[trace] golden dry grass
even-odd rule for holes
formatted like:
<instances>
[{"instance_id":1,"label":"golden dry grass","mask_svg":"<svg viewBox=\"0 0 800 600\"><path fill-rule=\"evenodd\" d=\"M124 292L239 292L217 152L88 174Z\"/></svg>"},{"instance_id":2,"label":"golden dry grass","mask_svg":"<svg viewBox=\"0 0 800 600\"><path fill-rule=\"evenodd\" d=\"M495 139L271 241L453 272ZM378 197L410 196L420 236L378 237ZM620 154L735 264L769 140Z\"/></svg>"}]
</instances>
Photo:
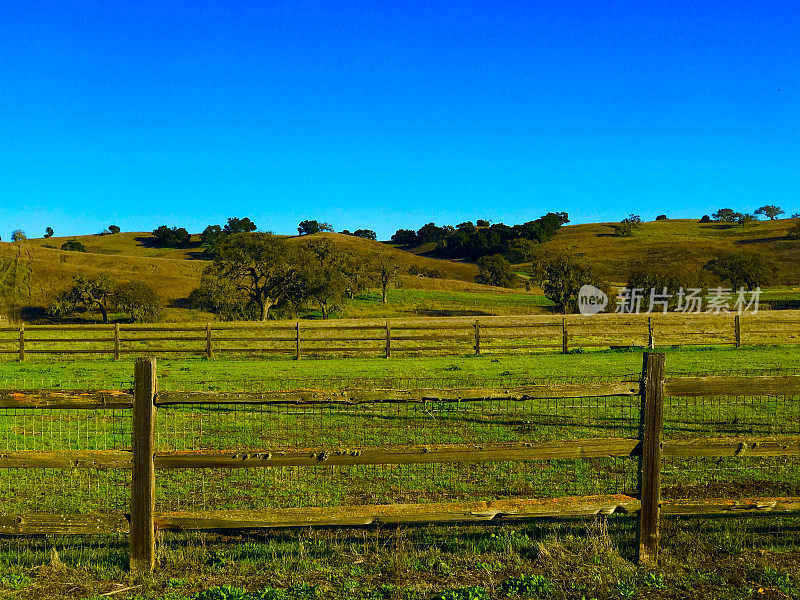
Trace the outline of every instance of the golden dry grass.
<instances>
[{"instance_id":1,"label":"golden dry grass","mask_svg":"<svg viewBox=\"0 0 800 600\"><path fill-rule=\"evenodd\" d=\"M154 285L168 307L167 319L171 321L207 319L211 316L182 308L187 296L198 284L207 262L200 259L199 236L193 235L190 248L159 248L152 245L152 235L147 232L128 232L111 235L92 235L29 240L22 243L0 243L0 299L12 307L31 307L40 311L68 286L76 274L90 275L107 274L119 282L142 280ZM779 268L778 285L798 285L800 281L800 241L787 239L786 232L798 219L784 219L731 227L713 223L702 224L694 220L671 220L644 223L630 238L615 237L608 223L566 226L544 246L547 256L563 255L592 265L603 278L623 285L633 264L639 263L654 264L671 271L699 270L706 261L724 252L748 250L770 258ZM475 293L485 298L487 294L504 294L521 292L474 284L477 267L471 263L430 258L375 241L332 233L323 233L315 236L289 237L290 243L303 243L315 238L324 238L365 263L382 254L389 256L406 272L410 266L441 273L443 279L403 275L404 289ZM87 253L61 251L61 244L70 239L79 241L86 247ZM518 265L514 268L522 273L526 266ZM361 308L352 313L362 316Z\"/></svg>"},{"instance_id":2,"label":"golden dry grass","mask_svg":"<svg viewBox=\"0 0 800 600\"><path fill-rule=\"evenodd\" d=\"M601 276L614 283L624 284L632 264L640 261L672 271L700 270L706 262L722 253L744 251L754 252L773 261L779 269L778 285L797 285L800 281L800 241L787 239L786 234L789 228L799 222L798 218L756 222L743 226L728 227L718 223L700 223L695 220L677 219L645 223L628 238L614 236L610 223L572 225L563 227L553 239L543 245L547 253L570 257L591 265Z\"/></svg>"},{"instance_id":3,"label":"golden dry grass","mask_svg":"<svg viewBox=\"0 0 800 600\"><path fill-rule=\"evenodd\" d=\"M70 252L44 247L37 241L14 244L0 244L0 284L6 304L19 309L42 309L50 304L59 292L69 287L75 275L95 276L106 273L119 283L138 280L147 282L154 286L168 307L180 302L197 286L205 263L177 258L163 258L132 254L121 254L90 252ZM176 309L169 309L168 318L173 319L185 311L175 314Z\"/></svg>"},{"instance_id":4,"label":"golden dry grass","mask_svg":"<svg viewBox=\"0 0 800 600\"><path fill-rule=\"evenodd\" d=\"M199 236L193 235L190 248L159 248L152 245L153 236L146 232L128 232L111 235L93 235L31 239L21 243L0 243L0 290L5 304L16 309L25 308L41 311L50 304L59 292L67 288L75 275L109 275L118 283L140 280L153 285L167 306L166 318L171 321L207 319L212 316L182 308L189 293L199 285L201 275L208 262L200 259ZM373 259L380 254L386 254L406 271L411 265L440 272L446 279L404 276L403 287L414 289L432 289L486 292L495 288L474 284L474 277L477 272L476 265L417 256L374 241L337 234L321 234L314 236L289 238L290 243L302 243L315 237L327 238L341 249L365 262ZM68 240L80 241L86 249L85 253L60 250L61 245Z\"/></svg>"}]
</instances>

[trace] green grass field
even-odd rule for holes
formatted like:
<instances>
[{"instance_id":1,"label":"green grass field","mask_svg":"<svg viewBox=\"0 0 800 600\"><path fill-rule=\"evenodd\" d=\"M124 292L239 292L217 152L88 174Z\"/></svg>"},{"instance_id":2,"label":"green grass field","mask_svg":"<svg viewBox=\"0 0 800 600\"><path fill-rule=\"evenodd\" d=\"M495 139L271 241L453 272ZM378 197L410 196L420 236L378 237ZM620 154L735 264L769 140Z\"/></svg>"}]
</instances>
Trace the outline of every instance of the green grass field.
<instances>
[{"instance_id":1,"label":"green grass field","mask_svg":"<svg viewBox=\"0 0 800 600\"><path fill-rule=\"evenodd\" d=\"M94 598L122 590L111 597L156 600L255 598L370 600L443 600L519 598L793 598L800 586L796 516L757 518L664 520L661 564L647 567L633 565L635 516L614 516L609 518L552 520L502 525L279 530L268 532L164 533L158 539L159 570L154 576L136 579L126 574L127 555L125 538L47 537L0 539L0 598ZM463 405L374 405L347 407L161 407L157 420L158 450L353 447L383 444L520 441L637 435L638 399L614 399L470 403ZM636 484L636 460L620 458L513 463L247 469L160 471L157 476L157 511L442 501L634 492ZM487 380L498 382L587 380L638 376L642 361L641 351L602 351L589 353L374 359L171 359L157 362L161 390L237 389L394 384L461 385ZM129 495L128 471L17 470L0 483L1 512L126 512ZM800 460L731 458L725 460L665 459L664 497L720 497L756 495L800 495ZM130 447L130 411L4 411L0 418L0 451ZM761 435L800 434L796 399L668 399L665 409L665 436L690 437L711 430ZM132 377L133 360L0 363L0 388L129 388ZM668 373L800 372L800 348L790 346L667 350Z\"/></svg>"},{"instance_id":2,"label":"green grass field","mask_svg":"<svg viewBox=\"0 0 800 600\"><path fill-rule=\"evenodd\" d=\"M354 318L360 317L431 316L469 316L548 313L554 304L542 294L507 291L469 291L422 289L389 289L388 294L388 303L383 305L380 290L371 290L357 295L355 299L349 302L339 316Z\"/></svg>"},{"instance_id":3,"label":"green grass field","mask_svg":"<svg viewBox=\"0 0 800 600\"><path fill-rule=\"evenodd\" d=\"M620 376L637 373L641 370L642 351L633 349L578 352L567 354L545 353L533 355L480 355L380 358L330 358L296 360L276 357L223 357L210 360L200 358L158 359L159 381L163 389L184 389L201 388L204 382L226 381L231 387L240 382L315 382L321 385L330 385L341 381L365 379L386 380L424 378L466 381L477 379L510 380L553 377ZM103 388L131 387L134 358L124 358L118 361L104 359L15 362L0 362L0 388L60 387L67 388L99 386ZM707 373L748 370L800 371L800 346L756 346L737 349L731 347L666 349L668 373Z\"/></svg>"}]
</instances>

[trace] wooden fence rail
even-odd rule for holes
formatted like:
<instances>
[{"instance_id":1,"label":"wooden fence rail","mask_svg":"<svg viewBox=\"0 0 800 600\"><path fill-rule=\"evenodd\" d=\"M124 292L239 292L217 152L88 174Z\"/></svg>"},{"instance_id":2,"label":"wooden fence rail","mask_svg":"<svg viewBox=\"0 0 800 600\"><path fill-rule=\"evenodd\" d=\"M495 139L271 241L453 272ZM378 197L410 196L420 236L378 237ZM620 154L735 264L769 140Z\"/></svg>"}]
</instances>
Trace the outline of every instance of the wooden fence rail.
<instances>
[{"instance_id":1,"label":"wooden fence rail","mask_svg":"<svg viewBox=\"0 0 800 600\"><path fill-rule=\"evenodd\" d=\"M155 565L154 540L157 529L211 529L395 523L493 522L511 519L638 513L638 561L654 561L658 556L660 515L692 515L800 511L800 497L661 501L661 457L800 456L800 436L757 436L752 434L662 441L664 397L671 396L723 395L728 396L800 396L800 377L667 377L664 353L645 353L641 378L634 381L446 389L344 389L333 391L303 390L258 392L158 392L155 358L137 359L133 391L74 390L0 390L0 407L22 409L61 409L132 408L132 450L17 451L0 453L0 468L31 469L131 469L132 480L129 516L40 514L0 515L0 534L97 533L124 533L130 536L130 562L132 571L149 572ZM332 404L462 402L466 401L638 397L641 410L639 437L593 438L525 442L451 443L320 449L248 448L231 452L209 451L157 451L153 440L159 406L214 404ZM423 504L402 504L155 513L155 481L159 469L313 467L581 459L634 456L638 461L638 496L612 495L551 498L521 498Z\"/></svg>"},{"instance_id":2,"label":"wooden fence rail","mask_svg":"<svg viewBox=\"0 0 800 600\"><path fill-rule=\"evenodd\" d=\"M692 317L680 315L627 315L509 318L487 318L471 321L455 318L430 319L411 322L397 321L363 324L332 322L301 324L272 323L181 325L142 326L121 324L72 326L32 325L0 328L0 354L16 355L21 362L33 355L105 355L118 359L123 355L189 354L210 358L225 353L282 354L298 358L329 353L385 356L389 357L411 353L475 353L549 349L566 353L571 349L625 346L653 347L660 346L714 345L800 344L800 311L784 311L780 314L734 315L699 315Z\"/></svg>"}]
</instances>

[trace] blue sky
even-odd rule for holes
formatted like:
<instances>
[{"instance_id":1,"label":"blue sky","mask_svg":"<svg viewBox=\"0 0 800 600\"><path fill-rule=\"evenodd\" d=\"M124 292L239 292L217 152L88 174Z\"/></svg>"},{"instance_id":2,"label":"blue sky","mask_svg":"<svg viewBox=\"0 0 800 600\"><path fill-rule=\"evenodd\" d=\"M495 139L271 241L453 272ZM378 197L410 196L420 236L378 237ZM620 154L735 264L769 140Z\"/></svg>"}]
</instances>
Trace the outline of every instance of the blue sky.
<instances>
[{"instance_id":1,"label":"blue sky","mask_svg":"<svg viewBox=\"0 0 800 600\"><path fill-rule=\"evenodd\" d=\"M250 216L262 229L291 234L304 218L328 221L337 229L371 228L385 239L397 228L485 219L511 224L533 219L548 211L568 211L573 222L616 221L631 213L698 218L723 206L749 212L764 204L779 204L790 214L800 210L800 3L792 2L444 1L407 2L205 1L2 1L0 9L0 234L6 242L12 229L21 228L34 238L51 225L59 236L96 232L113 223L125 230L150 230L163 223L196 231L232 216Z\"/></svg>"}]
</instances>

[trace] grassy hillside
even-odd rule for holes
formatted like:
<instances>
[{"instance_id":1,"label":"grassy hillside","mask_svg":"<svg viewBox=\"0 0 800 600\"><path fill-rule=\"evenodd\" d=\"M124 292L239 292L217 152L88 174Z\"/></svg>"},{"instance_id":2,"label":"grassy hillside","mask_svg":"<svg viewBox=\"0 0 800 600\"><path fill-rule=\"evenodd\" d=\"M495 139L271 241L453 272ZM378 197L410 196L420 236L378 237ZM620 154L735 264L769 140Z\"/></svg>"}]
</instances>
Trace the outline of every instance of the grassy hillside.
<instances>
[{"instance_id":1,"label":"grassy hillside","mask_svg":"<svg viewBox=\"0 0 800 600\"><path fill-rule=\"evenodd\" d=\"M193 236L190 248L160 248L153 245L153 236L142 231L101 236L95 235L34 239L21 243L0 243L0 297L7 307L29 319L41 317L45 309L60 291L67 288L76 274L91 275L107 274L120 283L136 280L146 281L155 287L167 306L166 318L171 321L214 318L213 316L185 308L185 298L199 283L201 275L208 262L200 259L201 250L198 236ZM374 241L337 234L320 234L316 236L289 238L291 243L303 243L315 237L325 237L343 250L365 262L382 253L388 254L406 273L412 265L422 270L438 272L440 278L403 275L402 287L404 291L394 294L392 306L382 306L368 294L354 304L353 315L385 315L416 314L437 304L436 291L446 294L459 293L458 299L448 297L445 310L460 310L464 304L475 305L476 299L467 297L472 293L507 295L510 291L474 284L474 277L477 272L476 265L417 256ZM77 240L85 246L86 252L60 251L61 244L69 240ZM405 297L409 290L431 290L423 299Z\"/></svg>"},{"instance_id":2,"label":"grassy hillside","mask_svg":"<svg viewBox=\"0 0 800 600\"><path fill-rule=\"evenodd\" d=\"M67 288L75 274L94 275L106 272L119 282L142 280L154 285L168 307L166 319L176 321L214 318L185 308L185 299L198 284L207 262L200 259L199 236L194 235L189 248L159 248L153 245L153 236L145 231L103 235L93 235L29 240L22 243L0 243L0 301L12 309L19 309L26 318L41 316L45 308L61 290ZM700 270L706 261L724 252L747 250L769 257L779 268L778 286L800 286L800 241L786 239L787 231L798 219L784 219L731 227L715 223L702 224L693 220L671 220L644 223L629 238L615 237L610 223L565 226L544 247L548 255L563 255L589 264L611 283L624 284L632 265L644 262L672 271ZM383 305L374 293L366 292L350 303L340 317L387 317L411 315L461 314L466 315L544 312L548 303L541 295L475 284L476 265L465 262L436 259L421 254L426 248L417 248L409 252L389 244L338 234L324 233L314 236L289 238L291 243L304 243L317 237L327 238L341 249L367 263L380 253L388 254L403 269L402 290L392 290L390 305ZM85 253L61 251L60 246L70 238L79 241L87 248ZM407 274L411 267L428 272L436 272L439 277L425 277ZM527 266L518 264L514 269L523 274Z\"/></svg>"},{"instance_id":3,"label":"grassy hillside","mask_svg":"<svg viewBox=\"0 0 800 600\"><path fill-rule=\"evenodd\" d=\"M547 252L578 259L593 266L600 275L614 283L623 284L633 263L644 261L674 271L700 269L705 262L725 252L750 251L771 259L779 268L778 285L796 285L800 283L800 241L787 239L786 233L791 226L799 222L798 218L756 222L747 225L730 227L717 223L700 223L695 220L680 219L645 223L628 238L614 236L610 223L573 225L563 227L552 240L543 245Z\"/></svg>"},{"instance_id":4,"label":"grassy hillside","mask_svg":"<svg viewBox=\"0 0 800 600\"><path fill-rule=\"evenodd\" d=\"M423 269L437 271L446 279L472 283L478 271L475 264L433 258L417 255L380 242L357 237L333 233L322 233L311 236L296 236L288 239L293 243L304 243L313 239L328 239L340 249L360 259L369 260L380 254L385 254L389 256L406 271L413 266ZM417 279L428 279L419 277L408 280L408 284Z\"/></svg>"},{"instance_id":5,"label":"grassy hillside","mask_svg":"<svg viewBox=\"0 0 800 600\"><path fill-rule=\"evenodd\" d=\"M147 282L155 287L168 307L180 306L182 300L197 286L204 266L203 262L186 260L179 258L160 258L143 255L90 252L71 252L45 247L37 240L18 244L0 243L0 288L4 302L7 307L19 310L25 318L41 317L44 310L60 291L68 288L74 276L78 274L89 276L108 274L118 283L139 280Z\"/></svg>"}]
</instances>

